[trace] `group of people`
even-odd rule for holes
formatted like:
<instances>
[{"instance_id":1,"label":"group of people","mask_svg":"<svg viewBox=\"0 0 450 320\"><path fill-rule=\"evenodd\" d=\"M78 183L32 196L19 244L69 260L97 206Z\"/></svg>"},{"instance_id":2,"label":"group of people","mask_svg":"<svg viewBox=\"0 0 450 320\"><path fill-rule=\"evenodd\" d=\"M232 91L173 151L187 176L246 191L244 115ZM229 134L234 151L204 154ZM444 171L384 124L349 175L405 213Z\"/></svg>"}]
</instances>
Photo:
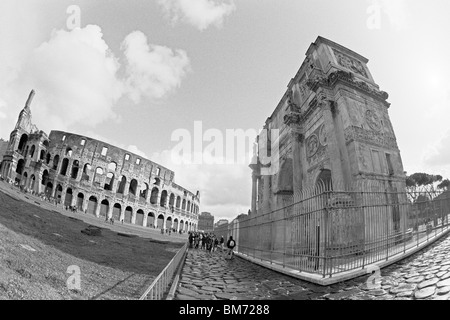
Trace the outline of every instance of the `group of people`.
<instances>
[{"instance_id":1,"label":"group of people","mask_svg":"<svg viewBox=\"0 0 450 320\"><path fill-rule=\"evenodd\" d=\"M189 242L189 248L194 249L207 250L211 255L220 248L222 255L225 251L224 244L225 246L225 240L223 236L220 237L220 240L213 232L189 232L188 240ZM226 245L227 247L227 256L230 260L233 254L233 250L236 244L231 235Z\"/></svg>"}]
</instances>

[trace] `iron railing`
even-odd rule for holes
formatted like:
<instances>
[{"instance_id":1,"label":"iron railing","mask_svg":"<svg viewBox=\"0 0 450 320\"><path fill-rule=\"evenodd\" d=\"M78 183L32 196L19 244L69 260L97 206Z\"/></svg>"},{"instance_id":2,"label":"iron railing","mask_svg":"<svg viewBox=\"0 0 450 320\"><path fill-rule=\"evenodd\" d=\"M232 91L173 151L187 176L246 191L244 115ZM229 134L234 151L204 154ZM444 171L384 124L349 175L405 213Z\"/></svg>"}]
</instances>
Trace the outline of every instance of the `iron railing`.
<instances>
[{"instance_id":1,"label":"iron railing","mask_svg":"<svg viewBox=\"0 0 450 320\"><path fill-rule=\"evenodd\" d=\"M418 191L414 192L398 191L399 184L375 181L364 181L347 188L335 183L331 186L320 185L312 189L302 191L295 201L293 196L281 195L279 200L287 204L283 208L265 213L259 213L242 218L236 223L230 224L229 231L238 241L236 251L252 258L300 271L322 275L324 279L340 273L362 269L371 264L397 257L434 239L449 229L450 205L450 192L434 191Z\"/></svg>"},{"instance_id":2,"label":"iron railing","mask_svg":"<svg viewBox=\"0 0 450 320\"><path fill-rule=\"evenodd\" d=\"M166 293L169 286L172 282L175 273L178 269L183 261L187 251L188 243L185 243L183 246L176 254L169 263L163 270L154 280L141 296L138 300L162 300Z\"/></svg>"}]
</instances>

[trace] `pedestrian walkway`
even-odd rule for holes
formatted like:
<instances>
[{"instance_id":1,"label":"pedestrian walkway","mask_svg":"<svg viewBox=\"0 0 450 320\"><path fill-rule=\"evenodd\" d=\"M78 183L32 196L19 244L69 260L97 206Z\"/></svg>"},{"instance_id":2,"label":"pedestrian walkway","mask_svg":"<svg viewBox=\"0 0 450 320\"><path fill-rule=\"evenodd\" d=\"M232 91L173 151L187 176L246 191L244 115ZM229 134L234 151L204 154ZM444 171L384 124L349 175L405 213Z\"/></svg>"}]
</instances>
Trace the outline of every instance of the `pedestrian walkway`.
<instances>
[{"instance_id":1,"label":"pedestrian walkway","mask_svg":"<svg viewBox=\"0 0 450 320\"><path fill-rule=\"evenodd\" d=\"M308 300L415 300L423 299L430 300L450 300L450 236L446 236L430 246L407 258L384 269L377 273L325 287L313 284L278 273L235 256L232 260L227 260L220 252L216 252L211 255L204 250L192 249L188 251L174 299L179 300ZM369 276L372 281L368 283Z\"/></svg>"}]
</instances>

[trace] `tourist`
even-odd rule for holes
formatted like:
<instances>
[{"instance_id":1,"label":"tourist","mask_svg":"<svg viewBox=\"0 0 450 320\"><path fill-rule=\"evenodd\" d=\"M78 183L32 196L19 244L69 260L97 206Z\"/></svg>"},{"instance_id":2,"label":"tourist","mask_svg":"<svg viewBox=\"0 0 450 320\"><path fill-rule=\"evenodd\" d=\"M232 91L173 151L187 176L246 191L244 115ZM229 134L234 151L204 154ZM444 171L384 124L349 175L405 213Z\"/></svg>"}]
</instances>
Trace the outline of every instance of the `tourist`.
<instances>
[{"instance_id":1,"label":"tourist","mask_svg":"<svg viewBox=\"0 0 450 320\"><path fill-rule=\"evenodd\" d=\"M217 237L215 235L214 237L214 246L213 250L214 252L216 251L218 246L219 246L219 241Z\"/></svg>"},{"instance_id":2,"label":"tourist","mask_svg":"<svg viewBox=\"0 0 450 320\"><path fill-rule=\"evenodd\" d=\"M222 234L220 241L220 246L222 254L224 250L224 238Z\"/></svg>"},{"instance_id":3,"label":"tourist","mask_svg":"<svg viewBox=\"0 0 450 320\"><path fill-rule=\"evenodd\" d=\"M227 259L232 259L233 255L233 251L235 246L236 246L236 242L234 241L232 236L230 236L228 241L227 242L227 247L229 251L228 252Z\"/></svg>"}]
</instances>

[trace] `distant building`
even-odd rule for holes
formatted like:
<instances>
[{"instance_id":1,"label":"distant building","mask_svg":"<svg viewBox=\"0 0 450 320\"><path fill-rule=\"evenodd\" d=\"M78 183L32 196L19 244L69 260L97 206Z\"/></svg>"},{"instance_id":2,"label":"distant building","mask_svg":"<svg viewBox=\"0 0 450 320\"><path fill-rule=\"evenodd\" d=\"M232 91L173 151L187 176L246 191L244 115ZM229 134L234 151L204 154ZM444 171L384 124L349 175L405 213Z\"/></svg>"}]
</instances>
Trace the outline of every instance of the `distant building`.
<instances>
[{"instance_id":1,"label":"distant building","mask_svg":"<svg viewBox=\"0 0 450 320\"><path fill-rule=\"evenodd\" d=\"M1 164L3 157L7 150L8 144L10 142L3 140L1 137L0 139L0 166L1 168Z\"/></svg>"},{"instance_id":2,"label":"distant building","mask_svg":"<svg viewBox=\"0 0 450 320\"><path fill-rule=\"evenodd\" d=\"M198 230L201 230L207 232L212 232L214 229L214 217L211 213L207 212L203 212L199 215L198 220Z\"/></svg>"},{"instance_id":3,"label":"distant building","mask_svg":"<svg viewBox=\"0 0 450 320\"><path fill-rule=\"evenodd\" d=\"M214 225L214 228L220 227L222 225L226 225L230 222L226 219L222 219L218 220Z\"/></svg>"}]
</instances>

